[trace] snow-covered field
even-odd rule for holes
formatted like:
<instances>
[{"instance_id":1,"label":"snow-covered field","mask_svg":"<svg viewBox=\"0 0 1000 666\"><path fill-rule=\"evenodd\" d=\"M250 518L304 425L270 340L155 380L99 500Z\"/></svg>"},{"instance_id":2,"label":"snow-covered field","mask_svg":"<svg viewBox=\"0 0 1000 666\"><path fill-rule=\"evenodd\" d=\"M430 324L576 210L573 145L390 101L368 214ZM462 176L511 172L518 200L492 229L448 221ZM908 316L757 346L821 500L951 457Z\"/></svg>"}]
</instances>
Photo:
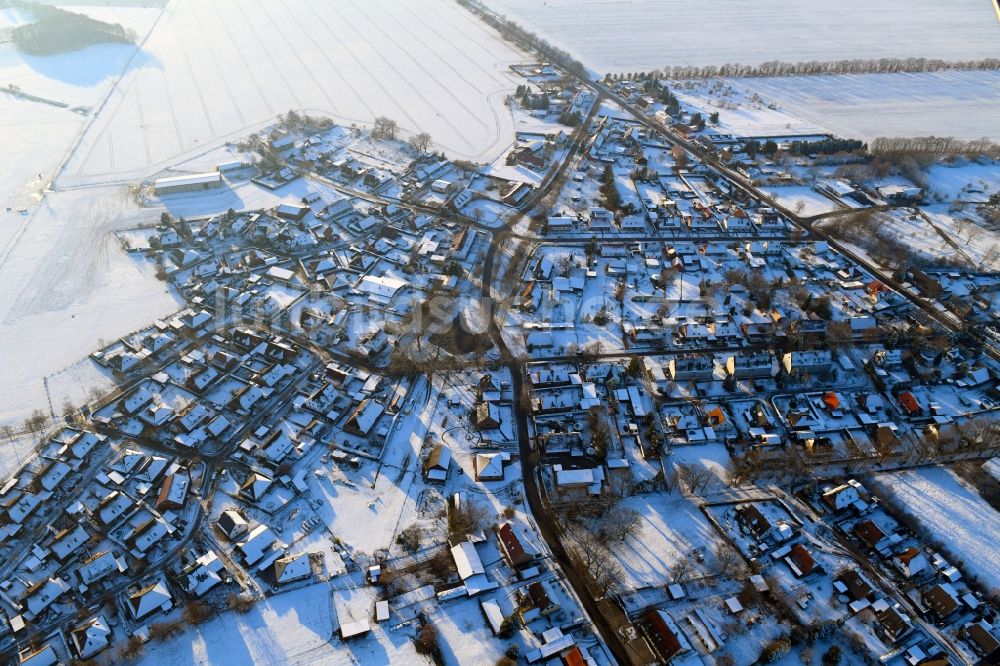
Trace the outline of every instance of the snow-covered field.
<instances>
[{"instance_id":1,"label":"snow-covered field","mask_svg":"<svg viewBox=\"0 0 1000 666\"><path fill-rule=\"evenodd\" d=\"M12 43L0 43L0 88L14 87L21 92L68 106L64 108L40 102L21 99L7 92L0 92L0 144L4 149L4 159L0 161L0 205L17 209L36 203L62 159L85 127L87 110L97 107L129 63L140 65L145 61L134 45L116 44L95 45L75 52L48 56L31 56L20 53ZM149 32L160 13L158 9L137 7L74 7L70 10L112 23L119 23L135 31L140 38ZM13 27L31 21L31 15L19 9L0 10L0 28ZM0 238L7 221L0 219Z\"/></svg>"},{"instance_id":2,"label":"snow-covered field","mask_svg":"<svg viewBox=\"0 0 1000 666\"><path fill-rule=\"evenodd\" d=\"M948 71L944 72L737 79L729 81L735 88L757 93L790 114L840 136L868 140L878 137L951 136L961 139L976 139L984 137L1000 141L1000 115L995 110L1000 107L1000 71Z\"/></svg>"},{"instance_id":3,"label":"snow-covered field","mask_svg":"<svg viewBox=\"0 0 1000 666\"><path fill-rule=\"evenodd\" d=\"M945 3L932 0L884 0L876 5L864 0L846 0L834 3L806 2L799 0L759 0L755 2L733 2L729 0L546 0L484 0L491 7L579 57L589 67L601 73L661 68L666 65L753 64L772 60L797 61L892 57L924 57L954 60L996 57L997 24L989 3L978 0L953 0Z\"/></svg>"},{"instance_id":4,"label":"snow-covered field","mask_svg":"<svg viewBox=\"0 0 1000 666\"><path fill-rule=\"evenodd\" d=\"M429 132L437 147L459 158L489 161L510 144L513 123L502 102L516 84L506 65L524 58L455 3L447 0L370 2L347 0L334 3L310 3L303 0L219 0L211 3L180 0L171 3L141 49L142 55L122 80L72 156L65 174L67 182L144 177L178 161L178 154L193 155L228 139L236 139L291 109L329 115L343 123L369 123L380 114L396 119L404 133Z\"/></svg>"},{"instance_id":5,"label":"snow-covered field","mask_svg":"<svg viewBox=\"0 0 1000 666\"><path fill-rule=\"evenodd\" d=\"M36 408L60 413L65 400L80 405L91 387L107 388L107 380L93 369L78 364L101 343L136 330L177 309L180 302L154 274L153 266L136 262L120 250L110 232L136 223L139 212L134 209L124 187L103 188L50 194L34 217L2 217L15 233L0 236L0 315L0 349L5 350L0 375L0 423L18 422ZM46 389L46 377L55 374L61 376Z\"/></svg>"},{"instance_id":6,"label":"snow-covered field","mask_svg":"<svg viewBox=\"0 0 1000 666\"><path fill-rule=\"evenodd\" d=\"M980 577L985 590L1000 588L1000 549L996 548L1000 532L1000 515L972 488L948 468L934 467L892 474L879 475L878 483L890 492L902 507L906 508L918 521L956 557L962 560L962 572Z\"/></svg>"}]
</instances>

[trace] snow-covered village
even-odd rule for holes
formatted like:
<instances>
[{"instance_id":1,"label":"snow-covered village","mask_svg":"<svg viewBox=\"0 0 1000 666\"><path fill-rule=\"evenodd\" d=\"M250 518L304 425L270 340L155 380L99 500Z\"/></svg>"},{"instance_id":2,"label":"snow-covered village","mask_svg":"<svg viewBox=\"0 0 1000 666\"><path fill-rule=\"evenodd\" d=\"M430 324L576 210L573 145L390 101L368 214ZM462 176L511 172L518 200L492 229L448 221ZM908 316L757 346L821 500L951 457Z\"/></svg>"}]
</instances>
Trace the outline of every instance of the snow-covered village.
<instances>
[{"instance_id":1,"label":"snow-covered village","mask_svg":"<svg viewBox=\"0 0 1000 666\"><path fill-rule=\"evenodd\" d=\"M0 427L0 662L20 665L196 664L838 666L974 666L1000 663L1000 194L1000 5L888 1L895 24L853 0L835 8L777 0L734 9L727 3L488 0L250 0L0 1ZM825 36L848 17L849 35Z\"/></svg>"}]
</instances>

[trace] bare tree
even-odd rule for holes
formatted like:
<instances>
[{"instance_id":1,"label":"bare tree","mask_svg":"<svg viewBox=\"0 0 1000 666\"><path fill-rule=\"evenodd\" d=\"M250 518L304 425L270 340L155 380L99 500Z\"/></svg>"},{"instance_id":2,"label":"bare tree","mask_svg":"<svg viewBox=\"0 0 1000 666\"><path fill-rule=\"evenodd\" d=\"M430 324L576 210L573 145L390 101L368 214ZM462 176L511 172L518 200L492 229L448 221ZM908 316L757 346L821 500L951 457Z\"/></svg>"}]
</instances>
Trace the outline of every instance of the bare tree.
<instances>
[{"instance_id":1,"label":"bare tree","mask_svg":"<svg viewBox=\"0 0 1000 666\"><path fill-rule=\"evenodd\" d=\"M595 585L604 596L622 588L625 575L623 570L611 552L593 535L585 529L576 528L571 530L572 543L568 546L572 554L583 566L593 579Z\"/></svg>"},{"instance_id":2,"label":"bare tree","mask_svg":"<svg viewBox=\"0 0 1000 666\"><path fill-rule=\"evenodd\" d=\"M414 149L421 152L425 152L429 149L432 140L430 134L426 132L420 132L410 138L409 143Z\"/></svg>"},{"instance_id":3,"label":"bare tree","mask_svg":"<svg viewBox=\"0 0 1000 666\"><path fill-rule=\"evenodd\" d=\"M401 545L403 549L411 553L416 552L420 547L423 531L418 524L412 524L400 532L397 536L397 543Z\"/></svg>"},{"instance_id":4,"label":"bare tree","mask_svg":"<svg viewBox=\"0 0 1000 666\"><path fill-rule=\"evenodd\" d=\"M642 528L641 515L636 510L616 506L606 513L598 529L598 535L602 540L623 542L632 537L637 537L641 534Z\"/></svg>"},{"instance_id":5,"label":"bare tree","mask_svg":"<svg viewBox=\"0 0 1000 666\"><path fill-rule=\"evenodd\" d=\"M708 468L700 465L696 465L685 463L681 463L676 466L678 478L683 485L687 486L689 493L696 494L705 490L713 481L715 477Z\"/></svg>"},{"instance_id":6,"label":"bare tree","mask_svg":"<svg viewBox=\"0 0 1000 666\"><path fill-rule=\"evenodd\" d=\"M396 121L385 116L378 116L375 120L372 132L373 138L380 139L395 139L398 128L398 125Z\"/></svg>"},{"instance_id":7,"label":"bare tree","mask_svg":"<svg viewBox=\"0 0 1000 666\"><path fill-rule=\"evenodd\" d=\"M693 567L689 559L683 558L674 563L670 568L671 579L676 583L684 582L690 575Z\"/></svg>"},{"instance_id":8,"label":"bare tree","mask_svg":"<svg viewBox=\"0 0 1000 666\"><path fill-rule=\"evenodd\" d=\"M726 542L719 542L713 551L720 575L728 577L738 573L742 573L743 561L740 555L733 546Z\"/></svg>"}]
</instances>

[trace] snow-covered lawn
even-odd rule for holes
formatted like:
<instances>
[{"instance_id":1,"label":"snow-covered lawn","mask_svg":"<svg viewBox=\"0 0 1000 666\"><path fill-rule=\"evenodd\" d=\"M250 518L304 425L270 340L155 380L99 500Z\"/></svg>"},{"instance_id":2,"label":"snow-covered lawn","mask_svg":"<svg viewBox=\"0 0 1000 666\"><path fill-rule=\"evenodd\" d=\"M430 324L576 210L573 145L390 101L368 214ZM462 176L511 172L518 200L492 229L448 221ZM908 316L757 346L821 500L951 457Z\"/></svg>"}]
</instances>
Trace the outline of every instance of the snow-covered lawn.
<instances>
[{"instance_id":1,"label":"snow-covered lawn","mask_svg":"<svg viewBox=\"0 0 1000 666\"><path fill-rule=\"evenodd\" d=\"M957 200L969 202L985 202L991 194L1000 189L1000 162L975 163L960 160L953 164L934 164L926 170L929 194L947 201Z\"/></svg>"},{"instance_id":2,"label":"snow-covered lawn","mask_svg":"<svg viewBox=\"0 0 1000 666\"><path fill-rule=\"evenodd\" d=\"M978 576L987 590L997 589L1000 585L1000 550L997 545L1000 534L1000 514L971 487L948 468L933 467L877 476L878 482L897 502L914 516L922 526L956 558L961 560L963 573Z\"/></svg>"},{"instance_id":3,"label":"snow-covered lawn","mask_svg":"<svg viewBox=\"0 0 1000 666\"><path fill-rule=\"evenodd\" d=\"M410 641L398 636L386 641L383 631L377 631L348 645L333 635L338 627L329 584L317 584L259 602L246 616L231 611L224 613L205 624L191 629L180 636L161 643L155 641L147 642L142 665L171 664L175 666L190 664L325 664L390 663L392 659L412 659L416 657ZM367 608L374 604L366 599L357 599L357 606ZM362 594L346 592L340 593L349 597L363 597L368 590L359 590Z\"/></svg>"},{"instance_id":4,"label":"snow-covered lawn","mask_svg":"<svg viewBox=\"0 0 1000 666\"><path fill-rule=\"evenodd\" d=\"M763 78L730 80L732 86L754 92L795 116L840 136L869 140L877 137L948 136L969 140L987 137L996 140L1000 137L1000 114L995 113L1000 104L1000 71L946 71L945 72Z\"/></svg>"},{"instance_id":5,"label":"snow-covered lawn","mask_svg":"<svg viewBox=\"0 0 1000 666\"><path fill-rule=\"evenodd\" d=\"M778 204L788 208L805 216L817 215L838 209L838 205L830 199L822 195L810 186L787 186L765 187L761 189L775 199Z\"/></svg>"},{"instance_id":6,"label":"snow-covered lawn","mask_svg":"<svg viewBox=\"0 0 1000 666\"><path fill-rule=\"evenodd\" d=\"M635 0L625 3L617 0L485 0L488 5L579 57L587 66L600 72L649 70L667 65L749 63L891 57L922 57L958 60L996 56L996 22L989 3L976 0L955 0L945 3L932 0L893 0L879 3L877 11L866 0L846 0L835 3L802 2L798 0L759 0L755 2L732 2L728 0Z\"/></svg>"},{"instance_id":7,"label":"snow-covered lawn","mask_svg":"<svg viewBox=\"0 0 1000 666\"><path fill-rule=\"evenodd\" d=\"M630 585L636 588L673 583L671 568L681 560L688 560L694 565L693 550L700 548L705 550L707 557L711 560L712 545L720 539L717 532L694 502L677 494L656 493L634 496L622 500L620 507L636 510L642 517L642 530L639 536L610 546L626 572Z\"/></svg>"}]
</instances>

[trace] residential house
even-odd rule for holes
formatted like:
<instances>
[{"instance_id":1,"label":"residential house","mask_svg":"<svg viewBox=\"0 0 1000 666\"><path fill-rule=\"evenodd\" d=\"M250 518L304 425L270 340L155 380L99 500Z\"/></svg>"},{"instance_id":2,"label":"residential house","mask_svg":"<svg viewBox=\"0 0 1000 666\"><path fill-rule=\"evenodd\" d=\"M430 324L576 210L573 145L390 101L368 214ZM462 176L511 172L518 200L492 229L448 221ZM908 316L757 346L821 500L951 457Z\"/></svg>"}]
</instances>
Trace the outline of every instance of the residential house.
<instances>
[{"instance_id":1,"label":"residential house","mask_svg":"<svg viewBox=\"0 0 1000 666\"><path fill-rule=\"evenodd\" d=\"M72 629L70 633L70 640L77 657L82 660L89 659L108 647L111 634L110 626L102 614Z\"/></svg>"},{"instance_id":2,"label":"residential house","mask_svg":"<svg viewBox=\"0 0 1000 666\"><path fill-rule=\"evenodd\" d=\"M158 610L167 610L171 607L173 602L172 597L164 581L159 579L129 594L127 599L129 611L135 620L141 620Z\"/></svg>"},{"instance_id":3,"label":"residential house","mask_svg":"<svg viewBox=\"0 0 1000 666\"><path fill-rule=\"evenodd\" d=\"M295 581L304 579L312 575L312 568L308 553L301 553L296 555L290 555L277 559L274 563L272 571L275 583L279 585L289 583Z\"/></svg>"},{"instance_id":4,"label":"residential house","mask_svg":"<svg viewBox=\"0 0 1000 666\"><path fill-rule=\"evenodd\" d=\"M504 479L504 454L498 453L490 454L477 454L474 459L475 475L477 481L495 481Z\"/></svg>"},{"instance_id":5,"label":"residential house","mask_svg":"<svg viewBox=\"0 0 1000 666\"><path fill-rule=\"evenodd\" d=\"M451 463L452 458L450 449L439 443L433 447L424 464L424 471L425 479L431 482L442 482L446 481Z\"/></svg>"},{"instance_id":6,"label":"residential house","mask_svg":"<svg viewBox=\"0 0 1000 666\"><path fill-rule=\"evenodd\" d=\"M936 584L924 590L921 595L922 601L929 611L939 620L943 620L948 617L958 609L959 603L953 588L947 583Z\"/></svg>"},{"instance_id":7,"label":"residential house","mask_svg":"<svg viewBox=\"0 0 1000 666\"><path fill-rule=\"evenodd\" d=\"M851 506L860 501L868 494L866 490L860 483L853 479L846 483L829 490L823 493L822 498L823 502L833 511L839 511Z\"/></svg>"},{"instance_id":8,"label":"residential house","mask_svg":"<svg viewBox=\"0 0 1000 666\"><path fill-rule=\"evenodd\" d=\"M802 544L796 544L784 559L786 563L797 578L801 578L806 576L814 570L815 566L814 558L807 548Z\"/></svg>"},{"instance_id":9,"label":"residential house","mask_svg":"<svg viewBox=\"0 0 1000 666\"><path fill-rule=\"evenodd\" d=\"M653 651L664 663L668 663L676 656L691 650L690 646L671 618L663 610L651 609L644 614L638 623L639 627Z\"/></svg>"},{"instance_id":10,"label":"residential house","mask_svg":"<svg viewBox=\"0 0 1000 666\"><path fill-rule=\"evenodd\" d=\"M912 630L912 621L908 616L902 613L898 604L891 606L884 601L873 604L877 625L877 632L891 645L895 645L909 634Z\"/></svg>"},{"instance_id":11,"label":"residential house","mask_svg":"<svg viewBox=\"0 0 1000 666\"><path fill-rule=\"evenodd\" d=\"M927 570L929 566L926 558L922 551L915 547L910 547L892 557L892 564L907 578L911 578L917 574Z\"/></svg>"},{"instance_id":12,"label":"residential house","mask_svg":"<svg viewBox=\"0 0 1000 666\"><path fill-rule=\"evenodd\" d=\"M228 540L232 541L240 537L249 531L249 527L247 522L240 514L233 510L225 510L220 516L216 524L219 529L223 532Z\"/></svg>"},{"instance_id":13,"label":"residential house","mask_svg":"<svg viewBox=\"0 0 1000 666\"><path fill-rule=\"evenodd\" d=\"M529 564L534 560L534 556L526 551L510 523L505 523L497 529L497 538L499 550L506 561L512 568L517 569Z\"/></svg>"}]
</instances>

